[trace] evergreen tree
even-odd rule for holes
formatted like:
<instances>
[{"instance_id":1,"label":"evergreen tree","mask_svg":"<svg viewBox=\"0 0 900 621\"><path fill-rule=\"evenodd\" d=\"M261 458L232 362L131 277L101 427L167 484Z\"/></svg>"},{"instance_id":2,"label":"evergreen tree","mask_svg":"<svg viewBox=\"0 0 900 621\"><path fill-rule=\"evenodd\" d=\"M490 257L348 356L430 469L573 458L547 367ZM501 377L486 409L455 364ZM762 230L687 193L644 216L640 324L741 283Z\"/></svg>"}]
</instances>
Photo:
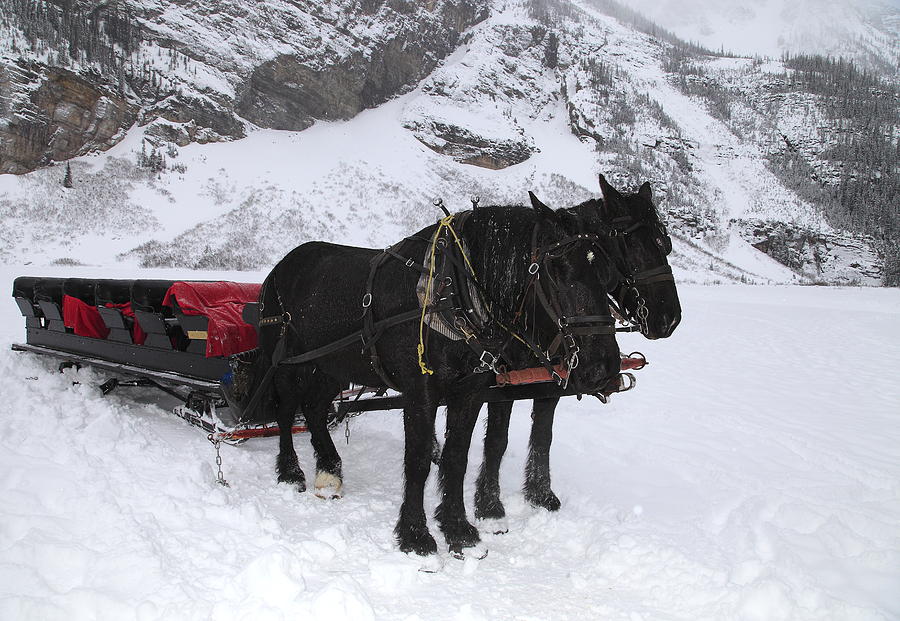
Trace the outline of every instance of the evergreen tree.
<instances>
[{"instance_id":1,"label":"evergreen tree","mask_svg":"<svg viewBox=\"0 0 900 621\"><path fill-rule=\"evenodd\" d=\"M71 188L74 186L70 164L67 163L65 175L62 183L65 188Z\"/></svg>"}]
</instances>

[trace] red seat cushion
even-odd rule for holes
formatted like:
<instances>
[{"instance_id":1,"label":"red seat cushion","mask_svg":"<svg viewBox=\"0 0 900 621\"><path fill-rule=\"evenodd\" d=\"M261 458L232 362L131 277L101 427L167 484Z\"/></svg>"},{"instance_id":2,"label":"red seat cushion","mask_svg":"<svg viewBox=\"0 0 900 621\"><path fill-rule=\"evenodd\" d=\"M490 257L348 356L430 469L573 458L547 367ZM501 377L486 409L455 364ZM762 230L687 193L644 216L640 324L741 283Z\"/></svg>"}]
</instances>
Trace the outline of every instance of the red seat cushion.
<instances>
[{"instance_id":1,"label":"red seat cushion","mask_svg":"<svg viewBox=\"0 0 900 621\"><path fill-rule=\"evenodd\" d=\"M108 336L109 331L102 319L97 308L69 295L63 295L63 322L66 327L71 327L76 335L104 339Z\"/></svg>"},{"instance_id":2,"label":"red seat cushion","mask_svg":"<svg viewBox=\"0 0 900 621\"><path fill-rule=\"evenodd\" d=\"M254 327L245 323L242 318L243 307L248 302L257 302L261 285L257 284L228 282L190 282L180 281L174 283L167 292L163 301L163 305L172 306L171 299L175 298L180 309L186 315L199 315L206 316L208 320L206 357L225 356L254 349L257 345L257 335Z\"/></svg>"}]
</instances>

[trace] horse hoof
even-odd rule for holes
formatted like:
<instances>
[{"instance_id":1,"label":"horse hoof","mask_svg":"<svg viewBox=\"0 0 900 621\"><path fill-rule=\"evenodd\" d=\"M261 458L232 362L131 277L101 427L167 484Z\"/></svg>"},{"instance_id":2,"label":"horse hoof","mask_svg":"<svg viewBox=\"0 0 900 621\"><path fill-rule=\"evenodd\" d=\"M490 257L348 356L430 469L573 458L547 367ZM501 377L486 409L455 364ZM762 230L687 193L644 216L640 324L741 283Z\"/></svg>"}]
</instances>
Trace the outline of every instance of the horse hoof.
<instances>
[{"instance_id":1,"label":"horse hoof","mask_svg":"<svg viewBox=\"0 0 900 621\"><path fill-rule=\"evenodd\" d=\"M530 494L526 495L526 499L532 506L545 509L552 512L558 511L561 507L561 503L557 496L551 491L538 494Z\"/></svg>"},{"instance_id":2,"label":"horse hoof","mask_svg":"<svg viewBox=\"0 0 900 621\"><path fill-rule=\"evenodd\" d=\"M437 545L432 535L427 530L409 533L405 536L397 535L397 539L398 545L401 551L407 554L415 554L421 557L425 557L437 554Z\"/></svg>"},{"instance_id":3,"label":"horse hoof","mask_svg":"<svg viewBox=\"0 0 900 621\"><path fill-rule=\"evenodd\" d=\"M341 499L343 494L342 487L342 479L331 473L322 471L317 473L315 481L315 495L320 498L325 499Z\"/></svg>"},{"instance_id":4,"label":"horse hoof","mask_svg":"<svg viewBox=\"0 0 900 621\"><path fill-rule=\"evenodd\" d=\"M298 492L302 493L306 491L307 488L305 478L301 470L298 477L297 473L287 473L279 475L278 479L278 483L287 483L295 486Z\"/></svg>"},{"instance_id":5,"label":"horse hoof","mask_svg":"<svg viewBox=\"0 0 900 621\"><path fill-rule=\"evenodd\" d=\"M420 564L418 571L422 573L428 573L432 574L440 572L444 567L444 562L442 558L435 554L423 557L408 555L411 559L415 560Z\"/></svg>"},{"instance_id":6,"label":"horse hoof","mask_svg":"<svg viewBox=\"0 0 900 621\"><path fill-rule=\"evenodd\" d=\"M450 546L449 552L452 557L458 560L466 560L468 557L476 560L483 560L488 554L488 550L486 546L480 542L473 546L464 547Z\"/></svg>"},{"instance_id":7,"label":"horse hoof","mask_svg":"<svg viewBox=\"0 0 900 621\"><path fill-rule=\"evenodd\" d=\"M476 499L475 518L479 520L499 520L505 518L505 508L501 501L498 498L496 501L479 503Z\"/></svg>"},{"instance_id":8,"label":"horse hoof","mask_svg":"<svg viewBox=\"0 0 900 621\"><path fill-rule=\"evenodd\" d=\"M508 533L509 529L507 521L505 518L482 518L477 521L479 529L489 532L495 535L500 535Z\"/></svg>"}]
</instances>

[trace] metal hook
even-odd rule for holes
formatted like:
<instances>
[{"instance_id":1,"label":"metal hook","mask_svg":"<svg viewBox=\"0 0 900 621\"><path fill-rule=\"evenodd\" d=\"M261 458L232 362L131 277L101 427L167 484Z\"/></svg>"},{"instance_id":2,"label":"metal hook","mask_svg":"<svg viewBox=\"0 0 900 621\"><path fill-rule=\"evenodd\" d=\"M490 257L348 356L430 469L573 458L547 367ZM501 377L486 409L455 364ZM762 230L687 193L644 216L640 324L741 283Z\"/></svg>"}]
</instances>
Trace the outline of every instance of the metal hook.
<instances>
[{"instance_id":1,"label":"metal hook","mask_svg":"<svg viewBox=\"0 0 900 621\"><path fill-rule=\"evenodd\" d=\"M445 215L445 216L449 217L450 213L444 204L442 198L435 198L433 201L433 205L441 209Z\"/></svg>"}]
</instances>

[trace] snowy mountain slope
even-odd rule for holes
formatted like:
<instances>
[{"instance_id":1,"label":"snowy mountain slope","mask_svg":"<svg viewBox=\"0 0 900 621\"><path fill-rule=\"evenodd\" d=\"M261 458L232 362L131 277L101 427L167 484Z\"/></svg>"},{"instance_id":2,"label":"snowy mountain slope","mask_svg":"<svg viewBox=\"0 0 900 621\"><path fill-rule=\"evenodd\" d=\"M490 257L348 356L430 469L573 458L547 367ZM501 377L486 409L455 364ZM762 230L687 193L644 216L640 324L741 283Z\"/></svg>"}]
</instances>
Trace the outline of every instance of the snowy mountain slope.
<instances>
[{"instance_id":1,"label":"snowy mountain slope","mask_svg":"<svg viewBox=\"0 0 900 621\"><path fill-rule=\"evenodd\" d=\"M862 66L896 78L900 53L900 6L892 0L857 0L853 2L834 0L753 0L725 3L706 0L634 0L628 4L685 40L695 41L713 50L723 49L741 54L767 56L779 59L783 52L820 54L850 58Z\"/></svg>"},{"instance_id":2,"label":"snowy mountain slope","mask_svg":"<svg viewBox=\"0 0 900 621\"><path fill-rule=\"evenodd\" d=\"M825 221L821 209L810 204L785 187L766 164L766 143L741 138L703 107L698 107L698 100L684 94L673 86L663 68L659 44L649 36L636 36L633 30L613 20L605 19L586 3L583 9L608 25L602 36L602 45L612 64L629 78L632 88L657 102L676 130L669 138L684 146L691 170L690 182L703 185L705 196L699 197L714 213L705 215L707 220L719 220L719 230L728 231L713 243L716 251L723 254L747 257L749 234L740 235L747 221L788 224L802 230L811 230L821 236L835 235L836 231ZM875 249L842 236L832 241L829 248L821 253L819 268L833 277L859 280L869 284L878 284L878 272L860 274L859 266L879 263ZM659 145L662 128L651 127L647 129L635 128L638 141L646 145ZM748 59L720 59L713 64L747 66L752 62ZM581 54L601 44L586 37L581 40ZM821 136L807 137L807 144L821 147ZM841 253L845 247L854 248L849 257ZM783 267L781 277L790 278L788 269ZM782 262L793 267L804 262ZM822 269L823 262L831 263L828 268ZM659 177L673 176L657 173Z\"/></svg>"},{"instance_id":3,"label":"snowy mountain slope","mask_svg":"<svg viewBox=\"0 0 900 621\"><path fill-rule=\"evenodd\" d=\"M665 45L585 6L571 5L567 17L546 21L531 2L503 2L462 37L463 44L411 92L345 121L319 122L302 132L252 130L241 142L200 145L189 140L196 123L158 120L143 128L135 128L113 150L73 160L76 192L53 187L63 171L51 167L20 177L0 175L0 217L15 234L0 236L0 255L41 262L137 263L149 266L180 265L198 268L263 268L303 241L320 238L383 246L431 222L439 212L429 204L441 196L452 210L466 208L470 195L482 196L482 204L521 202L532 189L554 206L570 205L597 194L596 174L601 171L625 189L650 179L659 206L677 237L673 263L683 278L698 281L790 282L803 279L878 284L880 259L864 240L852 246L825 224L820 212L783 187L764 166L764 145L737 137L698 102L674 89L663 66ZM788 223L833 236L818 242L799 235L795 248L767 252L779 258L790 253L792 271L750 247L766 248L765 227L755 226L753 236L744 230L746 222ZM43 226L43 217L61 210L84 225L53 234ZM145 165L147 151L166 159L164 168ZM32 199L36 187L47 197ZM108 214L125 211L116 221Z\"/></svg>"},{"instance_id":4,"label":"snowy mountain slope","mask_svg":"<svg viewBox=\"0 0 900 621\"><path fill-rule=\"evenodd\" d=\"M604 406L595 400L564 400L557 415L551 460L554 486L564 505L557 515L529 508L520 491L529 429L528 404L516 405L501 481L510 532L496 537L481 527L490 552L484 560L455 561L443 553L444 569L435 575L417 572L419 563L395 551L391 538L401 490L402 422L398 412L368 413L351 421L349 445L338 438L348 488L342 501L325 502L274 482L275 438L222 447L227 489L215 485L214 451L202 433L167 413L173 403L141 388L101 397L95 386L104 376L88 369L57 374L55 364L9 350L8 343L22 339L23 322L12 302L0 306L0 369L8 411L0 421L0 618L49 620L78 618L157 619L577 619L892 619L900 615L895 579L900 566L898 426L895 411L900 392L895 370L900 364L900 299L896 290L799 287L680 287L684 321L670 340L651 342L626 334L622 348L644 350L652 364L640 372L636 389ZM475 434L465 495L471 501L482 444ZM96 268L57 267L36 270L47 275L97 276ZM302 465L312 464L312 451L303 435L296 442ZM252 274L199 272L193 278L249 278ZM436 485L425 490L429 512L438 502ZM131 277L128 268L105 269L109 277ZM19 271L5 266L0 273L5 282Z\"/></svg>"}]
</instances>

